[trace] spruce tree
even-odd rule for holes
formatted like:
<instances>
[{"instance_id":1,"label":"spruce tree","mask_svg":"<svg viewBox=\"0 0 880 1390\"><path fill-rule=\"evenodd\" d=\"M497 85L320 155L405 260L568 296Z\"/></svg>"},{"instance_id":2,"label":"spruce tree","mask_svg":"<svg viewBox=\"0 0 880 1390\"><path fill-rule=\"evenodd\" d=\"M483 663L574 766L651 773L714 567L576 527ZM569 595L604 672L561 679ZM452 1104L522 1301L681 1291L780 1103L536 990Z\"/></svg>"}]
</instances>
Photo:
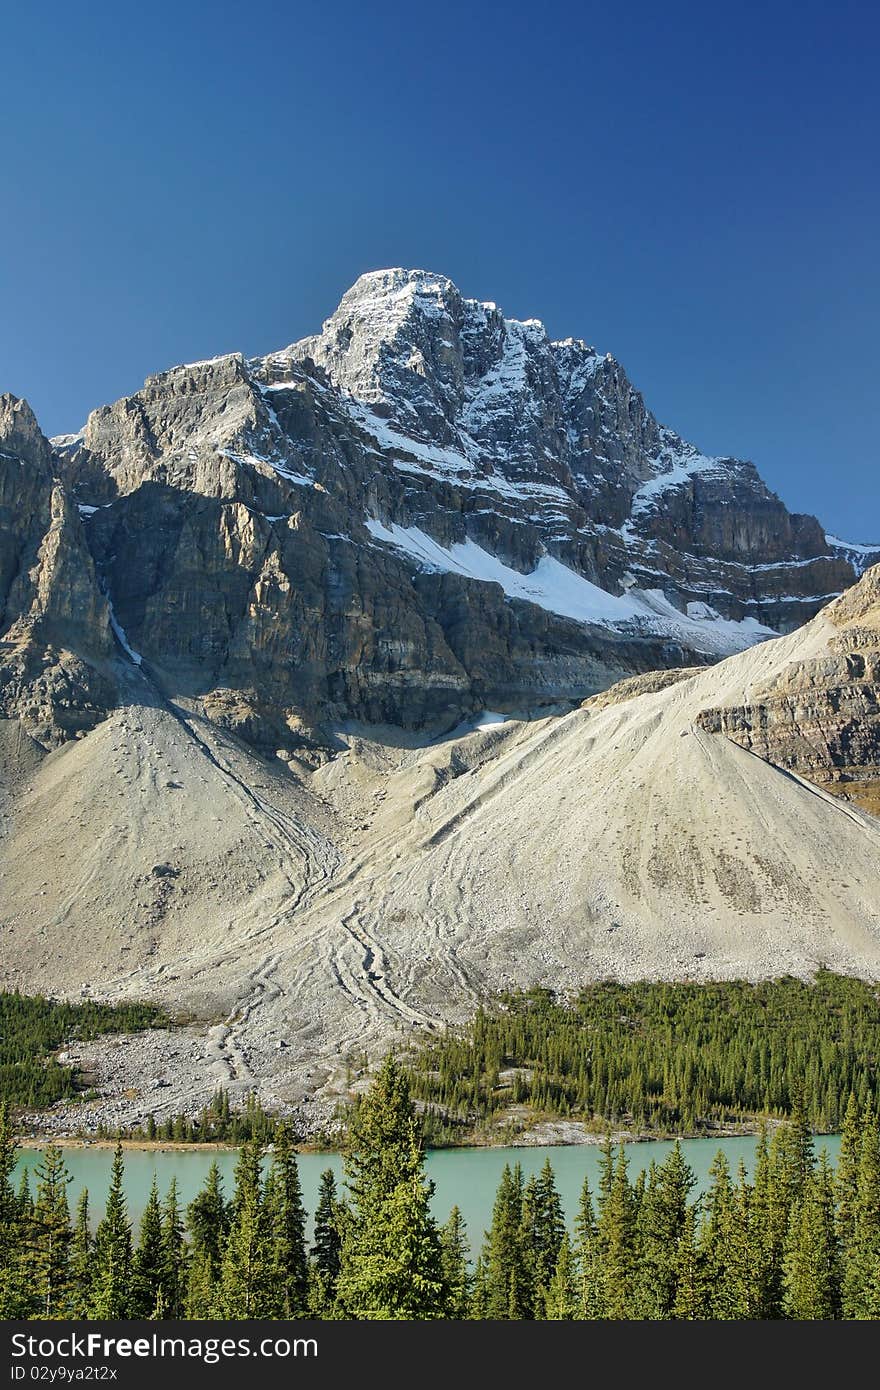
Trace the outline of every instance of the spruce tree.
<instances>
[{"instance_id":1,"label":"spruce tree","mask_svg":"<svg viewBox=\"0 0 880 1390\"><path fill-rule=\"evenodd\" d=\"M835 1196L837 1232L842 1258L847 1260L854 1235L858 1195L858 1186L861 1146L861 1120L860 1109L855 1095L851 1090L848 1099L841 1132L841 1140L835 1174Z\"/></svg>"},{"instance_id":2,"label":"spruce tree","mask_svg":"<svg viewBox=\"0 0 880 1390\"><path fill-rule=\"evenodd\" d=\"M599 1283L596 1302L596 1316L614 1320L631 1318L634 1312L637 1265L636 1236L636 1201L628 1178L625 1148L621 1143L616 1161L609 1143L603 1151L598 1207L596 1246L598 1254Z\"/></svg>"},{"instance_id":3,"label":"spruce tree","mask_svg":"<svg viewBox=\"0 0 880 1390\"><path fill-rule=\"evenodd\" d=\"M688 1198L696 1180L682 1153L680 1144L676 1141L668 1157L659 1168L653 1165L644 1196L640 1204L637 1218L638 1272L635 1282L635 1306L640 1317L651 1319L667 1319L671 1316L676 1299L676 1281L680 1263L679 1244L684 1237L688 1219Z\"/></svg>"},{"instance_id":4,"label":"spruce tree","mask_svg":"<svg viewBox=\"0 0 880 1390\"><path fill-rule=\"evenodd\" d=\"M308 1267L305 1237L306 1214L303 1207L298 1168L288 1125L279 1125L276 1132L270 1180L267 1189L267 1199L275 1265L275 1279L279 1300L279 1315L286 1318L304 1317L307 1311L308 1287Z\"/></svg>"},{"instance_id":5,"label":"spruce tree","mask_svg":"<svg viewBox=\"0 0 880 1390\"><path fill-rule=\"evenodd\" d=\"M784 1261L783 1310L785 1317L802 1320L826 1320L838 1317L840 1310L840 1277L834 1207L832 1174L824 1151L819 1170L808 1174L792 1207Z\"/></svg>"},{"instance_id":6,"label":"spruce tree","mask_svg":"<svg viewBox=\"0 0 880 1390\"><path fill-rule=\"evenodd\" d=\"M561 1199L556 1188L554 1175L549 1160L545 1160L540 1176L531 1179L524 1190L522 1207L523 1239L530 1280L530 1299L535 1317L540 1316L543 1300L555 1273L565 1228Z\"/></svg>"},{"instance_id":7,"label":"spruce tree","mask_svg":"<svg viewBox=\"0 0 880 1390\"><path fill-rule=\"evenodd\" d=\"M261 1167L262 1146L259 1140L247 1139L241 1148L235 1171L235 1189L232 1204L232 1215L223 1255L217 1299L218 1316L232 1320L249 1320L275 1316L277 1308L277 1294L269 1215L265 1205Z\"/></svg>"},{"instance_id":8,"label":"spruce tree","mask_svg":"<svg viewBox=\"0 0 880 1390\"><path fill-rule=\"evenodd\" d=\"M523 1204L524 1188L521 1166L517 1163L513 1169L505 1165L494 1202L491 1225L486 1237L483 1252L483 1276L486 1304L486 1316L491 1319L529 1319L533 1313L531 1297L531 1274L523 1226Z\"/></svg>"},{"instance_id":9,"label":"spruce tree","mask_svg":"<svg viewBox=\"0 0 880 1390\"><path fill-rule=\"evenodd\" d=\"M558 1253L556 1266L549 1282L543 1302L543 1317L548 1320L573 1320L581 1317L581 1299L577 1264L572 1246L567 1232L563 1231Z\"/></svg>"},{"instance_id":10,"label":"spruce tree","mask_svg":"<svg viewBox=\"0 0 880 1390\"><path fill-rule=\"evenodd\" d=\"M18 1149L12 1130L7 1104L4 1100L0 1105L0 1320L28 1317L30 1297L24 1265L25 1237L26 1229L19 1200L12 1181Z\"/></svg>"},{"instance_id":11,"label":"spruce tree","mask_svg":"<svg viewBox=\"0 0 880 1390\"><path fill-rule=\"evenodd\" d=\"M162 1208L160 1260L161 1284L161 1317L174 1320L182 1316L186 1285L186 1266L187 1252L184 1237L183 1215L180 1207L176 1177L172 1177Z\"/></svg>"},{"instance_id":12,"label":"spruce tree","mask_svg":"<svg viewBox=\"0 0 880 1390\"><path fill-rule=\"evenodd\" d=\"M222 1179L218 1163L213 1161L204 1186L187 1208L187 1228L190 1234L190 1241L186 1273L185 1316L194 1319L206 1319L214 1315L223 1254L229 1223L229 1212L224 1198Z\"/></svg>"},{"instance_id":13,"label":"spruce tree","mask_svg":"<svg viewBox=\"0 0 880 1390\"><path fill-rule=\"evenodd\" d=\"M424 1177L419 1128L405 1072L389 1055L357 1111L350 1130L345 1159L346 1180L351 1200L344 1226L337 1290L338 1309L344 1316L371 1319L393 1318L430 1319L444 1316L448 1296L443 1281L441 1239L429 1207L434 1185Z\"/></svg>"},{"instance_id":14,"label":"spruce tree","mask_svg":"<svg viewBox=\"0 0 880 1390\"><path fill-rule=\"evenodd\" d=\"M697 1239L697 1208L692 1206L686 1210L676 1249L676 1258L672 1284L674 1288L674 1296L668 1316L678 1320L701 1320L711 1316L711 1284L707 1276L707 1263Z\"/></svg>"},{"instance_id":15,"label":"spruce tree","mask_svg":"<svg viewBox=\"0 0 880 1390\"><path fill-rule=\"evenodd\" d=\"M28 1279L36 1303L37 1315L48 1320L67 1316L70 1293L69 1255L72 1236L67 1191L71 1179L67 1171L61 1149L51 1144L44 1152L42 1162L36 1169L37 1191L30 1223L30 1237L27 1264Z\"/></svg>"},{"instance_id":16,"label":"spruce tree","mask_svg":"<svg viewBox=\"0 0 880 1390\"><path fill-rule=\"evenodd\" d=\"M91 1299L92 1265L92 1248L93 1244L90 1227L89 1202L88 1190L83 1188L78 1199L70 1249L69 1267L70 1281L70 1317L80 1320L87 1318Z\"/></svg>"},{"instance_id":17,"label":"spruce tree","mask_svg":"<svg viewBox=\"0 0 880 1390\"><path fill-rule=\"evenodd\" d=\"M471 1303L472 1285L469 1262L470 1258L470 1249L461 1212L456 1204L452 1209L447 1221L440 1231L443 1277L447 1293L447 1316L454 1320L462 1320L468 1317Z\"/></svg>"},{"instance_id":18,"label":"spruce tree","mask_svg":"<svg viewBox=\"0 0 880 1390\"><path fill-rule=\"evenodd\" d=\"M131 1294L131 1316L143 1319L151 1319L155 1316L162 1280L162 1216L157 1179L154 1174L150 1191L141 1219L138 1244L133 1256L133 1274Z\"/></svg>"},{"instance_id":19,"label":"spruce tree","mask_svg":"<svg viewBox=\"0 0 880 1390\"><path fill-rule=\"evenodd\" d=\"M104 1216L96 1231L93 1252L93 1272L89 1314L92 1318L104 1320L120 1320L129 1316L132 1302L132 1239L124 1190L124 1163L121 1143L117 1142L111 1172L111 1179Z\"/></svg>"},{"instance_id":20,"label":"spruce tree","mask_svg":"<svg viewBox=\"0 0 880 1390\"><path fill-rule=\"evenodd\" d=\"M575 1235L574 1258L578 1276L579 1298L577 1317L583 1319L592 1319L599 1316L601 1289L596 1221L589 1180L585 1177L581 1191L577 1216L575 1220Z\"/></svg>"},{"instance_id":21,"label":"spruce tree","mask_svg":"<svg viewBox=\"0 0 880 1390\"><path fill-rule=\"evenodd\" d=\"M857 1188L852 1237L849 1244L843 1278L843 1316L852 1319L871 1319L879 1315L874 1294L880 1257L880 1138L876 1114L870 1100L863 1111Z\"/></svg>"},{"instance_id":22,"label":"spruce tree","mask_svg":"<svg viewBox=\"0 0 880 1390\"><path fill-rule=\"evenodd\" d=\"M336 1181L332 1170L328 1168L321 1175L314 1223L313 1242L311 1249L309 1302L313 1316L327 1317L335 1302L341 1259L342 1235L340 1216L340 1203L337 1196Z\"/></svg>"}]
</instances>

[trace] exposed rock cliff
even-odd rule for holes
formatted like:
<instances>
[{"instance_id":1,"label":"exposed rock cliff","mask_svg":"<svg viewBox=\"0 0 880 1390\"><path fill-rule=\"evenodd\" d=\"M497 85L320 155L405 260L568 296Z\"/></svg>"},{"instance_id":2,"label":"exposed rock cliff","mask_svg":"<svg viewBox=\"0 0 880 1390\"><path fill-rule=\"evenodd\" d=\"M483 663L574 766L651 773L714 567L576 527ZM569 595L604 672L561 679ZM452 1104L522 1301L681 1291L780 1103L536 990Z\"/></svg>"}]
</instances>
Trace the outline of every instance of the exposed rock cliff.
<instances>
[{"instance_id":1,"label":"exposed rock cliff","mask_svg":"<svg viewBox=\"0 0 880 1390\"><path fill-rule=\"evenodd\" d=\"M708 662L803 621L856 577L851 563L828 545L816 519L788 513L748 463L706 457L655 420L617 362L574 339L551 343L540 322L507 320L495 306L465 299L444 276L395 269L362 276L318 335L259 360L232 354L151 376L138 394L93 412L81 433L55 441L55 470L80 505L89 546L119 624L167 691L201 698L252 740L271 746L341 719L439 728L486 707L515 711L585 697L626 676L656 668Z\"/></svg>"},{"instance_id":2,"label":"exposed rock cliff","mask_svg":"<svg viewBox=\"0 0 880 1390\"><path fill-rule=\"evenodd\" d=\"M53 476L53 454L26 402L8 395L0 395L0 715L21 717L29 734L48 747L92 726L115 703L116 686L105 667L114 650L107 602L101 592L77 507Z\"/></svg>"},{"instance_id":3,"label":"exposed rock cliff","mask_svg":"<svg viewBox=\"0 0 880 1390\"><path fill-rule=\"evenodd\" d=\"M767 761L795 772L880 814L880 565L867 571L857 586L824 610L831 629L827 648L818 657L786 666L771 682L754 687L746 704L705 710L699 717L699 724L708 731L722 734Z\"/></svg>"}]
</instances>

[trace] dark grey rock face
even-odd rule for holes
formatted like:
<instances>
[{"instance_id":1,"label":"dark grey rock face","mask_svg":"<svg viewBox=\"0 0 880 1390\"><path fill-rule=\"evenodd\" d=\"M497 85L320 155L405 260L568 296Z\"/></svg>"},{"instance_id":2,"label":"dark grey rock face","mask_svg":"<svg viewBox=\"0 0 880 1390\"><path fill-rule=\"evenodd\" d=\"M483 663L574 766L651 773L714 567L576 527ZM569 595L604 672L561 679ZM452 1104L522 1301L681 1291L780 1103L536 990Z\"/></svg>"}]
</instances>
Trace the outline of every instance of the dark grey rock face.
<instances>
[{"instance_id":1,"label":"dark grey rock face","mask_svg":"<svg viewBox=\"0 0 880 1390\"><path fill-rule=\"evenodd\" d=\"M94 725L116 701L115 683L104 670L114 651L107 601L101 591L77 506L53 475L53 454L26 401L0 394L0 717L20 716L37 739L48 747Z\"/></svg>"},{"instance_id":2,"label":"dark grey rock face","mask_svg":"<svg viewBox=\"0 0 880 1390\"><path fill-rule=\"evenodd\" d=\"M856 577L851 560L828 544L816 519L790 514L748 462L707 458L655 420L617 362L574 339L551 343L540 323L508 321L495 306L464 299L450 281L428 272L393 270L362 276L318 335L259 360L232 354L151 376L136 395L93 412L81 433L47 444L21 405L0 415L0 449L29 452L32 474L11 484L12 508L0 495L0 596L8 629L28 604L7 599L26 549L55 533L51 604L43 614L97 672L106 653L111 618L167 691L197 697L252 742L286 746L341 718L440 728L482 708L521 709L586 696L630 675L661 667L705 663L805 620Z\"/></svg>"}]
</instances>

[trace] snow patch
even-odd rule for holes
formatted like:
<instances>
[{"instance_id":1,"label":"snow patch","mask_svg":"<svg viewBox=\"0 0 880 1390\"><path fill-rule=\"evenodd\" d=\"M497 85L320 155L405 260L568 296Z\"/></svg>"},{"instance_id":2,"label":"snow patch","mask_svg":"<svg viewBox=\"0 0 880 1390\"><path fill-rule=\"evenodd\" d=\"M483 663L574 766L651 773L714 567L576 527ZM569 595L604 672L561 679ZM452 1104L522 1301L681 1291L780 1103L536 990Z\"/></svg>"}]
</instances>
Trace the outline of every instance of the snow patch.
<instances>
[{"instance_id":1,"label":"snow patch","mask_svg":"<svg viewBox=\"0 0 880 1390\"><path fill-rule=\"evenodd\" d=\"M116 639L135 665L142 666L143 657L133 649L129 643L125 632L116 617L108 595L107 599L110 625Z\"/></svg>"},{"instance_id":2,"label":"snow patch","mask_svg":"<svg viewBox=\"0 0 880 1390\"><path fill-rule=\"evenodd\" d=\"M524 574L510 567L469 538L446 547L416 527L405 527L368 517L364 525L376 540L389 544L409 555L424 570L455 573L472 580L499 584L507 597L527 601L555 614L581 622L616 628L632 625L637 631L655 633L677 639L708 655L725 655L777 634L751 617L738 621L694 613L682 614L660 589L647 590L631 589L624 595L614 595L581 576L553 556L544 555L530 574ZM710 613L709 605L693 605Z\"/></svg>"}]
</instances>

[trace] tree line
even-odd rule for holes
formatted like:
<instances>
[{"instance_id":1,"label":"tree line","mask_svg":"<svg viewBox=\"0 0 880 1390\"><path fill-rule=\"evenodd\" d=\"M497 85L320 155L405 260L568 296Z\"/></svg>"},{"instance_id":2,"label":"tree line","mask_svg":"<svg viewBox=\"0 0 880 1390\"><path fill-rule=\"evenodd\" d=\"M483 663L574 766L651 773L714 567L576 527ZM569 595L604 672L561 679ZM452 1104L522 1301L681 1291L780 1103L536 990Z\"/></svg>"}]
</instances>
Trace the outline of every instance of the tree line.
<instances>
[{"instance_id":1,"label":"tree line","mask_svg":"<svg viewBox=\"0 0 880 1390\"><path fill-rule=\"evenodd\" d=\"M15 992L0 992L0 1095L12 1105L44 1107L74 1095L81 1086L81 1079L73 1069L59 1063L51 1054L73 1039L90 1040L107 1033L132 1032L167 1025L168 1019L156 1005L138 1003L111 1005L89 1000L76 1003L61 1002L42 996L30 996Z\"/></svg>"},{"instance_id":2,"label":"tree line","mask_svg":"<svg viewBox=\"0 0 880 1390\"><path fill-rule=\"evenodd\" d=\"M493 1008L481 1008L467 1025L425 1043L408 1061L412 1093L425 1103L429 1143L460 1142L469 1131L493 1128L514 1105L536 1114L578 1117L602 1130L609 1124L655 1134L698 1134L722 1125L750 1124L791 1116L795 1096L800 1096L814 1132L839 1130L850 1093L863 1105L876 1091L880 1053L880 1000L876 985L820 970L811 983L790 977L754 984L744 981L698 983L595 983L568 1002L543 989L504 994Z\"/></svg>"},{"instance_id":3,"label":"tree line","mask_svg":"<svg viewBox=\"0 0 880 1390\"><path fill-rule=\"evenodd\" d=\"M431 1212L432 1183L425 1177L420 1126L405 1069L389 1057L353 1118L345 1159L345 1192L341 1194L329 1169L322 1176L310 1242L291 1136L283 1125L276 1129L268 1169L260 1139L248 1139L240 1149L229 1199L215 1163L199 1195L183 1210L174 1181L162 1197L154 1184L136 1232L126 1212L123 1148L117 1146L104 1214L92 1233L87 1192L82 1194L72 1220L66 1192L70 1181L60 1148L48 1146L31 1185L12 1182L16 1151L6 1111L0 1113L0 1318L446 1319L559 1320L618 1319L863 1319L880 1317L880 1129L873 1101L847 1100L837 1169L816 1153L804 1106L796 1098L790 1121L760 1134L752 1179L741 1164L735 1174L719 1151L707 1191L694 1199L695 1178L676 1142L666 1160L631 1178L624 1148L605 1142L595 1194L585 1181L573 1229L567 1229L551 1165L526 1181L519 1166L504 1168L485 1238L474 1263L459 1209L441 1226Z\"/></svg>"}]
</instances>

